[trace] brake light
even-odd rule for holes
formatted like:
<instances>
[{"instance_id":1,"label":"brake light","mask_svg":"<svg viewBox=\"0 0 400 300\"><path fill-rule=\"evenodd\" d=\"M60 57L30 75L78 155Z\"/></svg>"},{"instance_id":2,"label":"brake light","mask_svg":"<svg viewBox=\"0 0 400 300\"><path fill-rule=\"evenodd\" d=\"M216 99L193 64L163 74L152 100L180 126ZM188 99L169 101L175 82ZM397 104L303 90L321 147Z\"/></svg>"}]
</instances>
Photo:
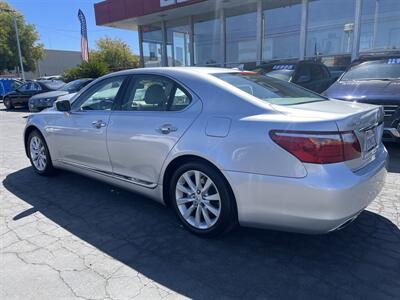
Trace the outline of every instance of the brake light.
<instances>
[{"instance_id":1,"label":"brake light","mask_svg":"<svg viewBox=\"0 0 400 300\"><path fill-rule=\"evenodd\" d=\"M333 132L309 132L287 131L271 131L270 134L271 139L281 147L296 157L301 161L307 163L325 164L341 162L354 159L361 156L361 149L359 141L353 132L341 132L337 133Z\"/></svg>"}]
</instances>

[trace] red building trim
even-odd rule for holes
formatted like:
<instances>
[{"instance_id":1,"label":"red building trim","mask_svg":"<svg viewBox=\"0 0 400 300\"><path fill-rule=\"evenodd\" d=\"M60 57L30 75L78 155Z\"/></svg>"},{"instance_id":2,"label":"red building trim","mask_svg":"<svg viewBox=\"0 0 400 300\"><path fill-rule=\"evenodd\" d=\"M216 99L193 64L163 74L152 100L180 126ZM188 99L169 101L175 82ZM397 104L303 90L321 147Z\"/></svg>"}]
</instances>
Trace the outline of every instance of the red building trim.
<instances>
[{"instance_id":1,"label":"red building trim","mask_svg":"<svg viewBox=\"0 0 400 300\"><path fill-rule=\"evenodd\" d=\"M207 0L192 0L174 4L162 7L160 5L160 0L105 0L105 1L94 4L95 13L96 25L104 25L122 20L144 16L177 8L182 7L201 2L205 1Z\"/></svg>"}]
</instances>

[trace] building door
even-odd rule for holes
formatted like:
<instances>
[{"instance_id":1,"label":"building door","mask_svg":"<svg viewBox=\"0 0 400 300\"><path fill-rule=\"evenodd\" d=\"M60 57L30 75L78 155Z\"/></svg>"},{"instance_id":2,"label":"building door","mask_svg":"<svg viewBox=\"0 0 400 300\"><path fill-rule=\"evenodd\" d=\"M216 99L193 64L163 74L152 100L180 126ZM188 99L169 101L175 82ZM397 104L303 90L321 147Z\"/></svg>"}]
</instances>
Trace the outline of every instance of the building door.
<instances>
[{"instance_id":1,"label":"building door","mask_svg":"<svg viewBox=\"0 0 400 300\"><path fill-rule=\"evenodd\" d=\"M172 55L173 59L172 66L189 66L190 64L189 42L189 34L185 32L173 32L172 37L173 37L172 50Z\"/></svg>"}]
</instances>

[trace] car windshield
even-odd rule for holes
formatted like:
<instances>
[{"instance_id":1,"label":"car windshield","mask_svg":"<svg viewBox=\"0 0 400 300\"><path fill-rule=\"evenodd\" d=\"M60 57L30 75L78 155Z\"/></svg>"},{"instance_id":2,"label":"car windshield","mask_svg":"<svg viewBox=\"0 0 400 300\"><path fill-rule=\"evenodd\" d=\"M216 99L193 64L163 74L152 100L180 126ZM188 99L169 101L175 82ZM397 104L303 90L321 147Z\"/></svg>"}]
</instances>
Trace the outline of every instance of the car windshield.
<instances>
[{"instance_id":1,"label":"car windshield","mask_svg":"<svg viewBox=\"0 0 400 300\"><path fill-rule=\"evenodd\" d=\"M400 58L389 58L380 60L368 61L361 63L352 67L342 76L341 81L358 81L380 79L400 79Z\"/></svg>"},{"instance_id":2,"label":"car windshield","mask_svg":"<svg viewBox=\"0 0 400 300\"><path fill-rule=\"evenodd\" d=\"M61 88L61 87L65 85L65 83L61 81L53 80L49 80L51 81L41 81L41 83L45 85L48 89L52 90L56 90Z\"/></svg>"},{"instance_id":3,"label":"car windshield","mask_svg":"<svg viewBox=\"0 0 400 300\"><path fill-rule=\"evenodd\" d=\"M72 81L66 84L59 89L61 91L65 91L70 93L79 91L79 90L81 86L85 81L83 80L74 80L76 81Z\"/></svg>"},{"instance_id":4,"label":"car windshield","mask_svg":"<svg viewBox=\"0 0 400 300\"><path fill-rule=\"evenodd\" d=\"M290 105L321 101L328 101L328 99L324 98L319 95L290 83L277 79L249 72L243 72L239 73L222 73L212 74L216 77L245 92L271 104L286 105Z\"/></svg>"}]
</instances>

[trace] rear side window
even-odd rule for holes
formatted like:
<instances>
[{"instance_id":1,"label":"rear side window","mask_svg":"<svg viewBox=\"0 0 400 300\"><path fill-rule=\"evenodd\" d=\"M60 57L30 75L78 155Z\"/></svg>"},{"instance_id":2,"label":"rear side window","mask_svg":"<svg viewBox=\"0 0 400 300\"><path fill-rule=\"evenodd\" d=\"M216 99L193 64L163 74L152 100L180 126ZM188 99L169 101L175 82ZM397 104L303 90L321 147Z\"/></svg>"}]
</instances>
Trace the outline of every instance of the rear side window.
<instances>
[{"instance_id":1,"label":"rear side window","mask_svg":"<svg viewBox=\"0 0 400 300\"><path fill-rule=\"evenodd\" d=\"M221 73L213 74L214 76L247 93L261 100L272 104L285 105L290 105L320 101L328 101L327 99L322 97L317 94L287 82L274 78L247 72L242 72L240 73Z\"/></svg>"},{"instance_id":2,"label":"rear side window","mask_svg":"<svg viewBox=\"0 0 400 300\"><path fill-rule=\"evenodd\" d=\"M177 87L174 92L173 95L171 102L170 109L172 111L178 111L183 109L189 105L191 101L191 98L183 91L178 87Z\"/></svg>"},{"instance_id":3,"label":"rear side window","mask_svg":"<svg viewBox=\"0 0 400 300\"><path fill-rule=\"evenodd\" d=\"M140 76L135 76L128 87L126 94L119 110L128 111L176 111L181 110L188 106L191 102L191 98L189 94L184 91L173 81L165 77L152 75L144 75Z\"/></svg>"}]
</instances>

